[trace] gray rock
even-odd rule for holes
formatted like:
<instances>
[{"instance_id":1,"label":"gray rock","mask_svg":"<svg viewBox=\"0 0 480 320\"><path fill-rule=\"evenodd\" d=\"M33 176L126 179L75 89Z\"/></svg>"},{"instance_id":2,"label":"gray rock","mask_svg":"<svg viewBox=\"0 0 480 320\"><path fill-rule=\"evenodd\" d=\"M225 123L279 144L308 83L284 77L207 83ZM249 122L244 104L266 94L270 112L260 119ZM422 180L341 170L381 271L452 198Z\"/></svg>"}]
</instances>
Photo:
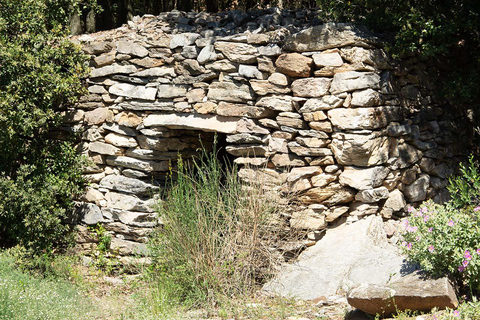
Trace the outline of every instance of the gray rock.
<instances>
[{"instance_id":1,"label":"gray rock","mask_svg":"<svg viewBox=\"0 0 480 320\"><path fill-rule=\"evenodd\" d=\"M368 107L380 105L382 102L382 98L380 94L376 91L372 89L368 89L361 91L357 91L352 94L352 98L351 105L353 106Z\"/></svg>"},{"instance_id":2,"label":"gray rock","mask_svg":"<svg viewBox=\"0 0 480 320\"><path fill-rule=\"evenodd\" d=\"M364 203L375 203L381 200L386 199L387 199L389 195L389 190L385 187L380 187L378 188L360 191L355 197L355 200Z\"/></svg>"},{"instance_id":3,"label":"gray rock","mask_svg":"<svg viewBox=\"0 0 480 320\"><path fill-rule=\"evenodd\" d=\"M388 160L390 143L388 137L369 135L359 135L353 134L335 133L332 138L331 148L339 164L359 166L363 167L368 166L380 165L384 163Z\"/></svg>"},{"instance_id":4,"label":"gray rock","mask_svg":"<svg viewBox=\"0 0 480 320\"><path fill-rule=\"evenodd\" d=\"M130 84L124 83L116 83L110 87L109 92L110 93L115 95L120 96L131 98L136 98L146 100L155 100L156 95L157 91L157 88L152 87L138 86Z\"/></svg>"},{"instance_id":5,"label":"gray rock","mask_svg":"<svg viewBox=\"0 0 480 320\"><path fill-rule=\"evenodd\" d=\"M263 75L262 72L259 71L257 67L249 65L245 65L241 64L240 63L238 71L239 75L244 77L247 78L253 78L262 80L263 79Z\"/></svg>"},{"instance_id":6,"label":"gray rock","mask_svg":"<svg viewBox=\"0 0 480 320\"><path fill-rule=\"evenodd\" d=\"M228 135L226 139L227 143L240 144L261 144L264 142L263 141L260 137L246 133L242 133L240 134Z\"/></svg>"},{"instance_id":7,"label":"gray rock","mask_svg":"<svg viewBox=\"0 0 480 320\"><path fill-rule=\"evenodd\" d=\"M408 201L413 202L422 201L426 199L427 191L430 181L430 176L426 174L422 174L416 181L411 184L406 186L404 189L404 194Z\"/></svg>"},{"instance_id":8,"label":"gray rock","mask_svg":"<svg viewBox=\"0 0 480 320\"><path fill-rule=\"evenodd\" d=\"M257 145L231 145L226 147L226 151L231 154L235 156L248 157L248 156L252 157L263 156L267 153L267 149L265 146Z\"/></svg>"},{"instance_id":9,"label":"gray rock","mask_svg":"<svg viewBox=\"0 0 480 320\"><path fill-rule=\"evenodd\" d=\"M347 297L349 304L369 314L374 315L388 316L394 313L407 310L412 311L421 311L428 312L435 308L442 310L448 308L455 309L458 305L458 301L455 293L455 289L446 277L436 279L426 278L421 272L416 272L401 277L401 278L387 284L375 284L366 282L361 284L357 284L349 290Z\"/></svg>"},{"instance_id":10,"label":"gray rock","mask_svg":"<svg viewBox=\"0 0 480 320\"><path fill-rule=\"evenodd\" d=\"M115 175L108 175L100 181L100 187L108 189L122 192L130 194L143 194L159 189L151 184L148 184L140 180L129 178L123 176Z\"/></svg>"},{"instance_id":11,"label":"gray rock","mask_svg":"<svg viewBox=\"0 0 480 320\"><path fill-rule=\"evenodd\" d=\"M374 108L357 108L353 109L341 108L330 110L328 112L328 116L334 126L340 129L347 130L376 129L386 127L389 121L400 120L400 108L396 107L376 107Z\"/></svg>"},{"instance_id":12,"label":"gray rock","mask_svg":"<svg viewBox=\"0 0 480 320\"><path fill-rule=\"evenodd\" d=\"M343 61L338 51L339 50L331 50L333 51L329 51L323 52L319 54L313 54L312 58L313 58L314 62L317 67L339 67L343 65Z\"/></svg>"},{"instance_id":13,"label":"gray rock","mask_svg":"<svg viewBox=\"0 0 480 320\"><path fill-rule=\"evenodd\" d=\"M383 227L382 217L377 216L369 216L350 225L344 224L333 229L328 229L324 237L313 246L306 249L300 256L294 264L287 265L281 269L277 276L263 287L264 293L293 297L300 299L309 300L321 297L328 297L345 291L348 287L365 282L376 284L385 284L390 280L398 280L405 270L404 258L399 254L399 250L394 246L388 243Z\"/></svg>"},{"instance_id":14,"label":"gray rock","mask_svg":"<svg viewBox=\"0 0 480 320\"><path fill-rule=\"evenodd\" d=\"M121 255L146 255L147 251L148 251L146 245L143 243L136 242L125 240L119 238L113 237L111 243L110 248L112 251L116 251Z\"/></svg>"},{"instance_id":15,"label":"gray rock","mask_svg":"<svg viewBox=\"0 0 480 320\"><path fill-rule=\"evenodd\" d=\"M289 150L299 156L328 156L332 155L332 151L330 149L326 148L315 148L305 147L296 142L289 142L288 145Z\"/></svg>"},{"instance_id":16,"label":"gray rock","mask_svg":"<svg viewBox=\"0 0 480 320\"><path fill-rule=\"evenodd\" d=\"M134 136L136 135L136 131L134 129L124 126L114 123L105 123L102 125L102 129L103 129L114 132L120 134L130 136Z\"/></svg>"},{"instance_id":17,"label":"gray rock","mask_svg":"<svg viewBox=\"0 0 480 320\"><path fill-rule=\"evenodd\" d=\"M236 133L237 119L235 118L226 117L211 115L189 114L188 115L182 114L156 114L147 116L144 120L145 127L161 126L173 129L188 129L208 131L212 132L231 133Z\"/></svg>"},{"instance_id":18,"label":"gray rock","mask_svg":"<svg viewBox=\"0 0 480 320\"><path fill-rule=\"evenodd\" d=\"M135 147L138 145L135 139L132 137L121 135L114 133L109 133L105 138L105 142L106 142L113 145L117 147Z\"/></svg>"},{"instance_id":19,"label":"gray rock","mask_svg":"<svg viewBox=\"0 0 480 320\"><path fill-rule=\"evenodd\" d=\"M394 191L390 192L389 196L384 205L384 207L389 208L391 208L394 212L403 211L406 205L403 193L399 190L392 190Z\"/></svg>"},{"instance_id":20,"label":"gray rock","mask_svg":"<svg viewBox=\"0 0 480 320\"><path fill-rule=\"evenodd\" d=\"M132 65L124 65L112 64L114 65L110 65L99 68L95 68L91 70L90 75L91 78L104 77L115 74L129 74L133 73L137 71L136 67Z\"/></svg>"},{"instance_id":21,"label":"gray rock","mask_svg":"<svg viewBox=\"0 0 480 320\"><path fill-rule=\"evenodd\" d=\"M170 41L170 49L176 49L174 48L189 46L194 44L196 40L200 37L200 35L196 33L180 33L182 34L177 34L172 37Z\"/></svg>"},{"instance_id":22,"label":"gray rock","mask_svg":"<svg viewBox=\"0 0 480 320\"><path fill-rule=\"evenodd\" d=\"M153 161L141 160L124 156L109 156L106 160L108 165L114 166L118 166L138 170L146 172L159 171L168 171L169 167L169 161Z\"/></svg>"},{"instance_id":23,"label":"gray rock","mask_svg":"<svg viewBox=\"0 0 480 320\"><path fill-rule=\"evenodd\" d=\"M376 38L371 35L371 33L362 28L357 27L347 23L326 23L321 25L315 26L294 34L286 38L283 48L288 51L306 52L317 51L321 51L332 48L351 46L356 46L367 47L378 42Z\"/></svg>"},{"instance_id":24,"label":"gray rock","mask_svg":"<svg viewBox=\"0 0 480 320\"><path fill-rule=\"evenodd\" d=\"M149 68L145 70L138 72L133 73L132 76L141 77L164 77L166 76L175 77L176 75L175 71L173 67L155 67L153 68Z\"/></svg>"},{"instance_id":25,"label":"gray rock","mask_svg":"<svg viewBox=\"0 0 480 320\"><path fill-rule=\"evenodd\" d=\"M387 132L389 136L400 137L398 136L406 135L410 134L412 131L412 129L410 125L406 123L402 124L401 124L397 122L392 122L388 125L387 130Z\"/></svg>"},{"instance_id":26,"label":"gray rock","mask_svg":"<svg viewBox=\"0 0 480 320\"><path fill-rule=\"evenodd\" d=\"M135 56L137 56L141 58L147 56L149 52L146 48L141 45L133 42L125 41L120 41L116 43L116 48L117 52L121 54L125 54Z\"/></svg>"},{"instance_id":27,"label":"gray rock","mask_svg":"<svg viewBox=\"0 0 480 320\"><path fill-rule=\"evenodd\" d=\"M101 211L99 207L96 205L92 203L82 203L81 205L77 207L77 215L82 218L81 219L81 223L82 222L88 225L94 225L98 223L103 221L103 216Z\"/></svg>"},{"instance_id":28,"label":"gray rock","mask_svg":"<svg viewBox=\"0 0 480 320\"><path fill-rule=\"evenodd\" d=\"M257 101L256 106L263 107L276 111L289 112L293 111L298 108L298 103L290 96L269 96L267 97L262 97Z\"/></svg>"},{"instance_id":29,"label":"gray rock","mask_svg":"<svg viewBox=\"0 0 480 320\"><path fill-rule=\"evenodd\" d=\"M122 150L110 144L105 143L96 141L96 142L91 143L89 146L89 151L105 155L120 155L122 152Z\"/></svg>"},{"instance_id":30,"label":"gray rock","mask_svg":"<svg viewBox=\"0 0 480 320\"><path fill-rule=\"evenodd\" d=\"M287 86L281 86L274 84L267 80L250 80L250 84L254 92L259 95L276 94L285 94L290 93L291 89Z\"/></svg>"},{"instance_id":31,"label":"gray rock","mask_svg":"<svg viewBox=\"0 0 480 320\"><path fill-rule=\"evenodd\" d=\"M259 54L257 48L251 45L243 43L239 43L225 42L218 41L214 43L215 49L223 53L230 61L238 63L243 63L250 64L256 62L256 58Z\"/></svg>"},{"instance_id":32,"label":"gray rock","mask_svg":"<svg viewBox=\"0 0 480 320\"><path fill-rule=\"evenodd\" d=\"M188 89L188 86L184 85L174 85L162 84L158 86L158 97L160 98L167 99L181 97L185 97L186 94Z\"/></svg>"},{"instance_id":33,"label":"gray rock","mask_svg":"<svg viewBox=\"0 0 480 320\"><path fill-rule=\"evenodd\" d=\"M204 64L211 61L215 61L217 58L217 54L215 53L215 49L213 45L209 44L210 45L205 46L200 52L197 57L197 60L200 64Z\"/></svg>"},{"instance_id":34,"label":"gray rock","mask_svg":"<svg viewBox=\"0 0 480 320\"><path fill-rule=\"evenodd\" d=\"M251 90L249 86L244 84L232 82L213 82L209 87L207 97L212 100L232 102L245 102L250 100L254 100L254 94Z\"/></svg>"},{"instance_id":35,"label":"gray rock","mask_svg":"<svg viewBox=\"0 0 480 320\"><path fill-rule=\"evenodd\" d=\"M305 97L320 97L326 95L330 87L331 79L325 78L305 78L303 79L298 79L292 82L292 89L294 96Z\"/></svg>"},{"instance_id":36,"label":"gray rock","mask_svg":"<svg viewBox=\"0 0 480 320\"><path fill-rule=\"evenodd\" d=\"M153 212L154 201L152 200L148 201L144 201L133 195L129 195L113 192L109 192L104 196L107 201L108 207L123 210L130 211Z\"/></svg>"},{"instance_id":37,"label":"gray rock","mask_svg":"<svg viewBox=\"0 0 480 320\"><path fill-rule=\"evenodd\" d=\"M358 190L365 190L375 188L381 186L383 181L387 176L389 172L387 168L380 166L369 168L362 168L358 167L346 166L343 171L339 178L340 183L354 188Z\"/></svg>"},{"instance_id":38,"label":"gray rock","mask_svg":"<svg viewBox=\"0 0 480 320\"><path fill-rule=\"evenodd\" d=\"M341 106L342 105L344 100L332 95L328 95L321 98L314 98L308 99L299 111L300 113L304 113L320 111L333 109Z\"/></svg>"},{"instance_id":39,"label":"gray rock","mask_svg":"<svg viewBox=\"0 0 480 320\"><path fill-rule=\"evenodd\" d=\"M370 72L364 72L350 71L348 72L338 73L334 75L330 90L332 94L337 94L339 93L365 89L380 89L380 75Z\"/></svg>"},{"instance_id":40,"label":"gray rock","mask_svg":"<svg viewBox=\"0 0 480 320\"><path fill-rule=\"evenodd\" d=\"M269 44L264 46L258 47L258 51L260 55L265 56L277 56L281 54L282 53L282 49L276 44Z\"/></svg>"}]
</instances>

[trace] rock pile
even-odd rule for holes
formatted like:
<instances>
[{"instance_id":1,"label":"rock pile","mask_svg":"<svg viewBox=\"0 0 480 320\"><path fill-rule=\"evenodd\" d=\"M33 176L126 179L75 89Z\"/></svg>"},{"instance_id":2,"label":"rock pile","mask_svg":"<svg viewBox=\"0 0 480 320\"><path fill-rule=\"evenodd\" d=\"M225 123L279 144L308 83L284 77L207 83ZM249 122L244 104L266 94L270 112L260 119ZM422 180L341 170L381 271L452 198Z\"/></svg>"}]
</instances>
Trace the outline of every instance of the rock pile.
<instances>
[{"instance_id":1,"label":"rock pile","mask_svg":"<svg viewBox=\"0 0 480 320\"><path fill-rule=\"evenodd\" d=\"M214 132L226 136L226 151L236 158L241 179L254 179L258 174L268 178L264 181L281 187L282 192L294 194L300 206L291 212L290 226L317 232L347 216L354 220L366 215L378 214L386 218L402 214L406 204L433 198L437 201L444 201L448 161L455 153L446 146L455 136L433 101L424 66L413 58L402 67L393 65L383 50L378 39L363 29L346 24L320 24L309 11L283 11L272 9L248 13L234 12L216 15L176 12L139 18L118 29L74 38L91 57L92 70L87 80L89 94L82 97L79 103L64 115L71 130L82 133L81 152L87 154L94 163L85 174L92 184L79 207L86 225L103 223L106 229L116 234L112 246L125 254L143 250L149 228L158 222L152 207L152 198L179 153L188 159L200 146L197 133L202 132L203 141L211 141ZM92 246L85 240L83 246Z\"/></svg>"}]
</instances>

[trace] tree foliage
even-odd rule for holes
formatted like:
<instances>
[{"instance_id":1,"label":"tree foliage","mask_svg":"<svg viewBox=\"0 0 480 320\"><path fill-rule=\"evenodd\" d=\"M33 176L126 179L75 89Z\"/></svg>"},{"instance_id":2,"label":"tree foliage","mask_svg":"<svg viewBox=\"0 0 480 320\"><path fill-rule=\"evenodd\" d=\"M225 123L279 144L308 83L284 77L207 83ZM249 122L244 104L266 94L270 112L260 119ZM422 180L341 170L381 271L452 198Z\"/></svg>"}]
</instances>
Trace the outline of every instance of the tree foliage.
<instances>
[{"instance_id":1,"label":"tree foliage","mask_svg":"<svg viewBox=\"0 0 480 320\"><path fill-rule=\"evenodd\" d=\"M86 75L87 70L85 57L79 48L67 39L65 28L68 24L69 11L80 3L76 0L0 0L0 86L0 167L0 246L21 243L37 251L51 248L57 244L64 242L64 237L69 228L65 224L73 207L72 195L81 189L80 161L70 142L55 138L54 132L63 119L58 111L71 104L82 90L80 77Z\"/></svg>"}]
</instances>

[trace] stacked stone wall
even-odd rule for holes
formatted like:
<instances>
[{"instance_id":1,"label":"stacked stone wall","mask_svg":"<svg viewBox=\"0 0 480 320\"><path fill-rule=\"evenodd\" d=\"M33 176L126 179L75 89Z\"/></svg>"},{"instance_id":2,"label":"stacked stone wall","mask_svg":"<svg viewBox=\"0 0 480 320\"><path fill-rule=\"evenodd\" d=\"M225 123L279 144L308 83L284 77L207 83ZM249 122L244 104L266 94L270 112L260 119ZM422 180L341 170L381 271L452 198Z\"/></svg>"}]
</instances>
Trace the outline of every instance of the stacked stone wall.
<instances>
[{"instance_id":1,"label":"stacked stone wall","mask_svg":"<svg viewBox=\"0 0 480 320\"><path fill-rule=\"evenodd\" d=\"M386 219L402 216L408 203L413 205L431 197L440 203L447 199L446 178L458 152L452 149L456 131L433 96L426 65L413 58L400 65L392 63L383 50L381 41L364 29L344 24L318 24L311 12L270 10L245 14L237 12L215 15L175 12L139 18L119 29L74 38L91 57L91 73L86 81L88 92L64 117L70 129L83 134L79 150L90 157L93 164L84 172L91 185L79 204L82 225L102 223L113 235L112 248L123 254L143 251L149 230L159 222L153 207L159 188L180 154L186 159L196 154L200 145L210 146L215 132L226 137L226 150L240 167L239 176L245 180L260 180L277 188L279 193L294 195L296 205L288 210L289 227L311 230L311 239L330 225L372 214L382 215ZM94 246L87 235L80 233L79 241L85 249Z\"/></svg>"}]
</instances>

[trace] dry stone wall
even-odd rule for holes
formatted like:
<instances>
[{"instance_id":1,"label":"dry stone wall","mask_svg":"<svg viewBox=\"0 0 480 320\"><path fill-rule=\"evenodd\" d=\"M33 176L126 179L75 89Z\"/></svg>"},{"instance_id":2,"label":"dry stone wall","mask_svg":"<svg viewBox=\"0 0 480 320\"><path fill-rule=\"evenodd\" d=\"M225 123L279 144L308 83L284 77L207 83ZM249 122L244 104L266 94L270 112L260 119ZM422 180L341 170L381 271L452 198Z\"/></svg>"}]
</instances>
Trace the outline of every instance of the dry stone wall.
<instances>
[{"instance_id":1,"label":"dry stone wall","mask_svg":"<svg viewBox=\"0 0 480 320\"><path fill-rule=\"evenodd\" d=\"M248 13L234 12L215 15L177 12L139 18L118 29L74 38L91 57L91 73L86 81L88 92L75 107L67 112L65 118L72 130L82 133L81 151L89 156L93 163L85 172L91 186L78 204L83 225L103 224L107 231L115 233L111 246L122 254L144 251L149 229L159 222L153 208L159 187L180 153L185 158L191 157L200 148L199 133L205 146L210 146L215 133L226 137L226 150L240 167L239 176L245 180L257 180L277 188L278 192L293 194L297 204L288 211L290 227L311 230L311 240L330 224L374 214L390 219L404 214L406 206L432 197L439 203L447 198L445 185L455 153L451 148L454 129L432 97L433 88L428 83L427 67L414 58L399 66L391 62L378 39L363 29L344 24L318 24L313 11L282 11L273 9ZM92 239L81 231L78 240L84 248L90 248Z\"/></svg>"}]
</instances>

